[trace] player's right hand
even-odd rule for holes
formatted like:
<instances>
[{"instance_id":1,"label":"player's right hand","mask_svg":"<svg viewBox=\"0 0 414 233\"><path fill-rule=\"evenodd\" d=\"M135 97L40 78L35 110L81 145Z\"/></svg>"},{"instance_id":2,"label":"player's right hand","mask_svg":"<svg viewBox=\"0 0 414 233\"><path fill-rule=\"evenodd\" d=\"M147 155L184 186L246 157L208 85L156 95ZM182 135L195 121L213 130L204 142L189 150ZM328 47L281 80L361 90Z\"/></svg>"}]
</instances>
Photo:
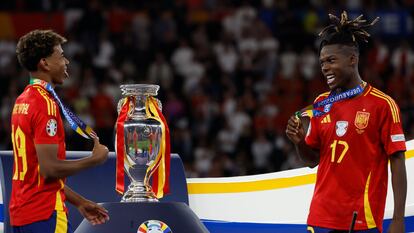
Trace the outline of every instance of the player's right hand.
<instances>
[{"instance_id":1,"label":"player's right hand","mask_svg":"<svg viewBox=\"0 0 414 233\"><path fill-rule=\"evenodd\" d=\"M92 153L92 157L96 163L97 164L101 164L105 162L107 160L109 151L107 147L104 145L100 144L99 139L99 137L95 137L94 139L93 137L94 143L94 145Z\"/></svg>"},{"instance_id":2,"label":"player's right hand","mask_svg":"<svg viewBox=\"0 0 414 233\"><path fill-rule=\"evenodd\" d=\"M286 130L286 134L289 139L295 144L299 144L301 142L305 139L305 131L301 119L294 115L292 115L288 121Z\"/></svg>"}]
</instances>

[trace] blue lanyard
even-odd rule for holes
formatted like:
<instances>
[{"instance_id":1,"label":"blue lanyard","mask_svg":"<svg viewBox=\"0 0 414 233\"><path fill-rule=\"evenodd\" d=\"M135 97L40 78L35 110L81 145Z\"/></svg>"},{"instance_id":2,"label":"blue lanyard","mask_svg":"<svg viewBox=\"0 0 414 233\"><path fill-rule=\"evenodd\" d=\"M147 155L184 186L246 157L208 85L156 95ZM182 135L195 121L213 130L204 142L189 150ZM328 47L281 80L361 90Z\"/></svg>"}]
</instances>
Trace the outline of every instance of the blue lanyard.
<instances>
[{"instance_id":1,"label":"blue lanyard","mask_svg":"<svg viewBox=\"0 0 414 233\"><path fill-rule=\"evenodd\" d=\"M34 78L30 78L30 84L35 85L40 85L46 89L49 93L51 93L54 98L57 102L62 111L63 114L70 125L71 128L80 135L87 139L96 138L97 136L96 134L90 126L86 124L67 107L64 105L52 87L51 84L43 80Z\"/></svg>"},{"instance_id":2,"label":"blue lanyard","mask_svg":"<svg viewBox=\"0 0 414 233\"><path fill-rule=\"evenodd\" d=\"M358 95L364 91L365 81L364 83L346 91L336 94L335 95L332 91L328 97L320 101L315 102L314 104L310 105L295 113L296 115L307 116L311 118L314 117L319 117L329 112L333 104L334 103L347 99L351 98ZM323 110L319 109L323 108Z\"/></svg>"}]
</instances>

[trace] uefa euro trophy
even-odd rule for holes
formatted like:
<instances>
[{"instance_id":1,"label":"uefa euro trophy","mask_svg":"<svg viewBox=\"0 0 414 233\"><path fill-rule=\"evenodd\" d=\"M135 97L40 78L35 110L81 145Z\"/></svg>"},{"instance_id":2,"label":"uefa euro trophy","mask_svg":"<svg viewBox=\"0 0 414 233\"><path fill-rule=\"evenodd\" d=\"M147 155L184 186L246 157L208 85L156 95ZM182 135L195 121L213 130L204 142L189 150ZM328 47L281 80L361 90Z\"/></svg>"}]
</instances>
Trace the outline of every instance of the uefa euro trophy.
<instances>
[{"instance_id":1,"label":"uefa euro trophy","mask_svg":"<svg viewBox=\"0 0 414 233\"><path fill-rule=\"evenodd\" d=\"M183 199L168 199L163 198L165 194L170 192L170 168L174 167L174 184L176 197L183 194L183 190L187 196L184 171L181 161L177 155L171 161L170 157L170 141L168 125L161 111L161 102L155 98L159 89L159 85L136 84L120 85L123 97L118 104L118 115L115 128L116 170L116 191L123 195L121 202L107 202L102 204L111 214L111 220L104 224L94 225L90 224L85 218L74 233L110 233L117 232L122 233L139 232L143 229L149 233L149 224L155 222L165 224L162 232L187 233L209 233L207 229ZM125 193L125 172L131 181ZM172 161L174 166L170 166Z\"/></svg>"},{"instance_id":2,"label":"uefa euro trophy","mask_svg":"<svg viewBox=\"0 0 414 233\"><path fill-rule=\"evenodd\" d=\"M123 144L124 148L117 148L117 158L123 160L124 170L131 182L123 196L121 202L159 202L149 182L154 171L159 165L160 156L162 156L161 150L163 137L163 125L154 115L154 104L161 112L161 104L159 100L155 98L159 89L159 85L141 84L120 85L123 97L118 104L118 116L117 127L122 127L119 123L122 114L124 114L123 124L123 131L117 130L116 135L116 146L120 145L118 140L124 140ZM118 155L124 150L124 159ZM117 165L117 174L124 171L119 171L120 168Z\"/></svg>"}]
</instances>

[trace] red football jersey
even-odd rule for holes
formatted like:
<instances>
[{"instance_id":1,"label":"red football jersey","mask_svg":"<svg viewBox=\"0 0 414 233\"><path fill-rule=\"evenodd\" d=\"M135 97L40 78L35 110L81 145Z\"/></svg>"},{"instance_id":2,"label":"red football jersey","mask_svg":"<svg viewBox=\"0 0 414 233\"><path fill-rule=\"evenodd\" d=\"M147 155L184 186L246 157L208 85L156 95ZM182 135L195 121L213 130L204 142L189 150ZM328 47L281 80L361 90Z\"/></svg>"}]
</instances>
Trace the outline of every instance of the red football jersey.
<instances>
[{"instance_id":1,"label":"red football jersey","mask_svg":"<svg viewBox=\"0 0 414 233\"><path fill-rule=\"evenodd\" d=\"M308 217L308 225L328 228L348 230L355 210L358 214L354 230L370 229L377 227L381 232L387 191L388 177L388 164L389 156L398 151L405 151L406 149L399 108L393 99L377 89L368 85L362 94L356 97L334 103L328 113L320 117L313 117L305 140L309 146L319 150L320 160L317 175L317 179ZM330 93L319 95L316 101L326 98Z\"/></svg>"},{"instance_id":2,"label":"red football jersey","mask_svg":"<svg viewBox=\"0 0 414 233\"><path fill-rule=\"evenodd\" d=\"M12 190L10 202L10 219L11 225L16 226L24 225L49 218L54 210L66 210L64 203L65 199L64 190L64 179L58 179L45 181L39 171L38 156L35 149L35 144L58 144L58 159L65 159L65 154L64 129L63 124L58 106L48 92L41 85L30 85L25 88L23 93L17 98L14 106L11 119L12 127L12 137L14 156L14 165L12 183Z\"/></svg>"}]
</instances>

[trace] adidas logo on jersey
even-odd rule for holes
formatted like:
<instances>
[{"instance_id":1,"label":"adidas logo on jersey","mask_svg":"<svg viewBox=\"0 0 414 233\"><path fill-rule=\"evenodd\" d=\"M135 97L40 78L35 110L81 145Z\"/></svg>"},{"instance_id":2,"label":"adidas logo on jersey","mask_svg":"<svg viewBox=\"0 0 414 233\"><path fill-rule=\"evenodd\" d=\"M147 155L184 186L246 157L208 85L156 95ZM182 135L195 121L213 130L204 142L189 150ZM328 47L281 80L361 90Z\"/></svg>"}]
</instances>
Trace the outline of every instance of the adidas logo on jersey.
<instances>
[{"instance_id":1,"label":"adidas logo on jersey","mask_svg":"<svg viewBox=\"0 0 414 233\"><path fill-rule=\"evenodd\" d=\"M330 116L328 113L321 121L321 123L330 123L331 121Z\"/></svg>"}]
</instances>

